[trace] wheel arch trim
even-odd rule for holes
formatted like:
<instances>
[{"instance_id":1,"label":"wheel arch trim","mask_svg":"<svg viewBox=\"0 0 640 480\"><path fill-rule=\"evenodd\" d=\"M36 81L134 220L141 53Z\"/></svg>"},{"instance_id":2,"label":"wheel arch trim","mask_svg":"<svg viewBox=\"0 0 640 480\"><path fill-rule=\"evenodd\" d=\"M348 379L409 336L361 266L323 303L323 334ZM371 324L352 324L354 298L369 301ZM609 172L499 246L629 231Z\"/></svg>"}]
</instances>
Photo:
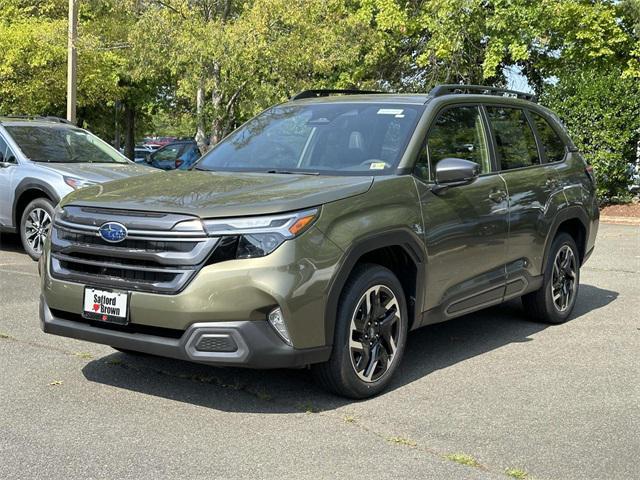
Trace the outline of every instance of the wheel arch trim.
<instances>
[{"instance_id":1,"label":"wheel arch trim","mask_svg":"<svg viewBox=\"0 0 640 480\"><path fill-rule=\"evenodd\" d=\"M43 197L47 198L53 202L55 206L60 200L60 198L56 191L44 182L34 179L25 179L18 184L15 191L12 209L12 217L15 229L19 232L20 224L20 218L18 218L18 205L24 193L32 190L41 192Z\"/></svg>"},{"instance_id":2,"label":"wheel arch trim","mask_svg":"<svg viewBox=\"0 0 640 480\"><path fill-rule=\"evenodd\" d=\"M339 299L344 286L358 261L369 252L387 247L402 247L416 266L416 299L413 326L418 326L421 318L425 274L424 276L426 255L421 241L414 232L406 228L395 229L368 233L354 240L345 253L337 271L333 276L329 285L325 310L325 341L328 346L333 344Z\"/></svg>"},{"instance_id":3,"label":"wheel arch trim","mask_svg":"<svg viewBox=\"0 0 640 480\"><path fill-rule=\"evenodd\" d=\"M558 232L560 225L565 222L571 220L578 220L585 230L585 243L584 248L586 251L586 244L589 237L589 217L583 207L575 205L562 208L556 215L547 235L545 243L543 259L543 268L546 268L552 243ZM587 253L585 250L580 252L581 260L581 264L583 264Z\"/></svg>"}]
</instances>

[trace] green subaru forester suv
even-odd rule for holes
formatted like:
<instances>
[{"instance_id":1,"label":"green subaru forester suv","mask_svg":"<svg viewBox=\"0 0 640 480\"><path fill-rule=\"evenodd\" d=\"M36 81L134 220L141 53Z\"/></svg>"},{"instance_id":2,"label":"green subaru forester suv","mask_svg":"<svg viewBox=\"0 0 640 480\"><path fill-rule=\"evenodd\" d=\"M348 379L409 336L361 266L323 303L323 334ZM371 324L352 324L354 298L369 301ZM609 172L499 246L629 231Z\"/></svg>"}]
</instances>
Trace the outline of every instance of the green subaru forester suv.
<instances>
[{"instance_id":1,"label":"green subaru forester suv","mask_svg":"<svg viewBox=\"0 0 640 480\"><path fill-rule=\"evenodd\" d=\"M519 297L533 320L554 323L566 322L577 300L580 268L594 248L599 216L592 172L552 112L536 104L531 95L488 87L441 85L426 94L383 94L346 91L308 91L269 109L236 130L197 162L191 171L147 175L81 189L63 199L55 212L54 223L41 263L41 325L45 332L109 345L119 350L140 352L213 365L260 368L309 367L326 389L355 399L375 395L388 386L401 362L409 331Z\"/></svg>"}]
</instances>

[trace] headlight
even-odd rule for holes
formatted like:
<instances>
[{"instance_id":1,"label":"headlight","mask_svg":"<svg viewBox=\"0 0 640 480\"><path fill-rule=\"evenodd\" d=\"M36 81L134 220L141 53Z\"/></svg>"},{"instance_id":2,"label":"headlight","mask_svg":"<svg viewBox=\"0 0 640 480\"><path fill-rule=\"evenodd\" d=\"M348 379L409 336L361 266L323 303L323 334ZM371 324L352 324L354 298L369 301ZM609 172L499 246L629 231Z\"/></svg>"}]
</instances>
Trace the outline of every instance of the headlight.
<instances>
[{"instance_id":1,"label":"headlight","mask_svg":"<svg viewBox=\"0 0 640 480\"><path fill-rule=\"evenodd\" d=\"M246 234L278 233L285 238L291 238L301 233L312 224L318 213L318 209L312 209L285 214L235 218L225 219L207 220L203 221L206 232L210 235L215 236Z\"/></svg>"},{"instance_id":2,"label":"headlight","mask_svg":"<svg viewBox=\"0 0 640 480\"><path fill-rule=\"evenodd\" d=\"M253 258L267 255L272 252L286 240L283 236L277 233L266 233L262 234L241 235L239 238L237 249L236 258Z\"/></svg>"},{"instance_id":3,"label":"headlight","mask_svg":"<svg viewBox=\"0 0 640 480\"><path fill-rule=\"evenodd\" d=\"M302 211L284 214L209 220L201 221L208 236L223 237L214 252L212 261L222 261L236 258L240 259L261 257L271 253L287 240L296 237L308 229L318 216L319 209L315 208ZM182 231L196 229L195 221L188 221L192 223L183 222L175 226L173 230Z\"/></svg>"},{"instance_id":4,"label":"headlight","mask_svg":"<svg viewBox=\"0 0 640 480\"><path fill-rule=\"evenodd\" d=\"M75 189L77 189L94 185L96 185L96 182L94 182L87 180L74 177L64 176L64 180L66 184Z\"/></svg>"}]
</instances>

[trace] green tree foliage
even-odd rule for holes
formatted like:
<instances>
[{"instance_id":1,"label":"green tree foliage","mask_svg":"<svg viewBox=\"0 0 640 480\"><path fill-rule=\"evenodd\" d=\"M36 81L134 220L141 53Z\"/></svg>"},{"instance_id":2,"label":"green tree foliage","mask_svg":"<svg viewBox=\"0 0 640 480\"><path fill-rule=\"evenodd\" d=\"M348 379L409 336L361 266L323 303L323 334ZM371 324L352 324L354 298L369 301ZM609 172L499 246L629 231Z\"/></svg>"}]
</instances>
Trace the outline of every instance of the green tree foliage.
<instances>
[{"instance_id":1,"label":"green tree foliage","mask_svg":"<svg viewBox=\"0 0 640 480\"><path fill-rule=\"evenodd\" d=\"M604 73L598 70L585 70L563 80L547 90L542 100L563 119L574 141L586 158L594 167L598 181L599 193L606 199L620 194L626 191L629 180L626 170L627 164L635 159L636 145L640 138L640 84L632 78L623 78L620 68Z\"/></svg>"},{"instance_id":2,"label":"green tree foliage","mask_svg":"<svg viewBox=\"0 0 640 480\"><path fill-rule=\"evenodd\" d=\"M29 6L28 2L5 0L0 0L0 113L32 113L57 114L64 111L65 100L66 36L67 23L65 16L65 9L61 8L60 2L42 2L37 6Z\"/></svg>"},{"instance_id":3,"label":"green tree foliage","mask_svg":"<svg viewBox=\"0 0 640 480\"><path fill-rule=\"evenodd\" d=\"M640 0L104 0L98 1L80 0L78 113L82 123L112 141L114 118L135 120L137 133L196 135L203 150L262 109L306 88L362 88L395 91L426 91L438 82L504 85L508 82L507 70L517 66L544 101L558 110L603 178L603 189L610 194L623 188L622 165L631 159L636 125L633 121L640 75ZM0 0L0 113L64 114L67 18L67 0ZM603 138L619 127L618 138ZM115 115L116 102L124 107ZM616 117L608 125L602 120ZM599 106L590 111L589 102Z\"/></svg>"}]
</instances>

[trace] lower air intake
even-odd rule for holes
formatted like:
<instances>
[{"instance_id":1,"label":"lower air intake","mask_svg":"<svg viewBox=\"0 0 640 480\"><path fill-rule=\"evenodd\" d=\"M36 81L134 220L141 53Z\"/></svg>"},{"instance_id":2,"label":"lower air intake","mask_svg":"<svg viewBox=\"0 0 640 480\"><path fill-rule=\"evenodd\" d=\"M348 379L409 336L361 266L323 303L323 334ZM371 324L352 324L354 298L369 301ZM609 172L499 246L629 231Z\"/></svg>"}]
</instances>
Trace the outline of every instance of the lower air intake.
<instances>
[{"instance_id":1,"label":"lower air intake","mask_svg":"<svg viewBox=\"0 0 640 480\"><path fill-rule=\"evenodd\" d=\"M195 350L202 352L235 352L238 348L236 343L232 337L226 334L203 334L195 345Z\"/></svg>"}]
</instances>

